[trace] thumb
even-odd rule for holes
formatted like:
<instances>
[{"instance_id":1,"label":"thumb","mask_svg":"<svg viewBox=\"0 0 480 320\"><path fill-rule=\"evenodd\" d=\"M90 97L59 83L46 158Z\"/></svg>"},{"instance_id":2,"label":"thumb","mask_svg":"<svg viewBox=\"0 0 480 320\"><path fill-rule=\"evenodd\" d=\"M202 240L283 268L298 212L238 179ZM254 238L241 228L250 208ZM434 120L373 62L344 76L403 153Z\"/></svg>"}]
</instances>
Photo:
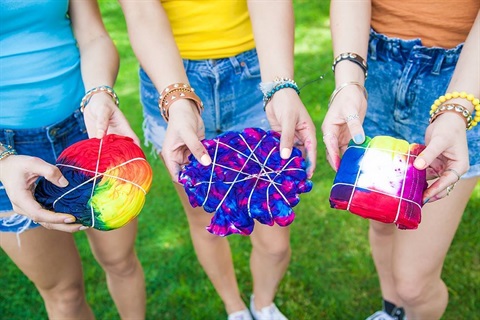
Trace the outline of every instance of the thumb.
<instances>
[{"instance_id":1,"label":"thumb","mask_svg":"<svg viewBox=\"0 0 480 320\"><path fill-rule=\"evenodd\" d=\"M280 155L282 159L288 159L291 155L294 142L295 130L295 118L286 116L282 119L281 126L280 150Z\"/></svg>"},{"instance_id":2,"label":"thumb","mask_svg":"<svg viewBox=\"0 0 480 320\"><path fill-rule=\"evenodd\" d=\"M46 162L38 158L32 163L31 171L43 177L55 185L59 187L66 187L69 183L67 179L63 176L61 172L57 167Z\"/></svg>"},{"instance_id":3,"label":"thumb","mask_svg":"<svg viewBox=\"0 0 480 320\"><path fill-rule=\"evenodd\" d=\"M362 144L365 140L365 134L360 119L358 118L358 114L354 114L357 116L348 116L345 120L347 124L350 134L355 144Z\"/></svg>"},{"instance_id":4,"label":"thumb","mask_svg":"<svg viewBox=\"0 0 480 320\"><path fill-rule=\"evenodd\" d=\"M107 113L106 111L100 113L97 117L96 122L96 128L95 137L99 139L102 139L105 135L108 129L108 126L110 117Z\"/></svg>"},{"instance_id":5,"label":"thumb","mask_svg":"<svg viewBox=\"0 0 480 320\"><path fill-rule=\"evenodd\" d=\"M185 144L190 151L193 155L202 165L206 166L211 165L212 161L207 151L201 142L200 142L198 137L194 132L190 131L184 131L182 136Z\"/></svg>"}]
</instances>

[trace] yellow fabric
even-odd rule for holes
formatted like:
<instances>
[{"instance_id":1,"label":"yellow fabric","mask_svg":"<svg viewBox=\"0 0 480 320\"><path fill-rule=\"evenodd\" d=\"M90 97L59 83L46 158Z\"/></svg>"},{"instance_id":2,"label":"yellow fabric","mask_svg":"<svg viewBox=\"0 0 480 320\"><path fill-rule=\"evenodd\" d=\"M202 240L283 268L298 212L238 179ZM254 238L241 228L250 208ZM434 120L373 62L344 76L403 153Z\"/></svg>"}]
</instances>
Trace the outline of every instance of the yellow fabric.
<instances>
[{"instance_id":1,"label":"yellow fabric","mask_svg":"<svg viewBox=\"0 0 480 320\"><path fill-rule=\"evenodd\" d=\"M411 39L420 38L424 46L433 47L453 48L459 44L464 42L472 26L480 7L480 0L474 0L372 0L372 27L375 31L386 35L390 37L395 37L407 40Z\"/></svg>"},{"instance_id":2,"label":"yellow fabric","mask_svg":"<svg viewBox=\"0 0 480 320\"><path fill-rule=\"evenodd\" d=\"M171 24L176 42L182 57L186 59L214 59L234 56L255 47L252 29L249 15L246 0L160 0L167 14Z\"/></svg>"}]
</instances>

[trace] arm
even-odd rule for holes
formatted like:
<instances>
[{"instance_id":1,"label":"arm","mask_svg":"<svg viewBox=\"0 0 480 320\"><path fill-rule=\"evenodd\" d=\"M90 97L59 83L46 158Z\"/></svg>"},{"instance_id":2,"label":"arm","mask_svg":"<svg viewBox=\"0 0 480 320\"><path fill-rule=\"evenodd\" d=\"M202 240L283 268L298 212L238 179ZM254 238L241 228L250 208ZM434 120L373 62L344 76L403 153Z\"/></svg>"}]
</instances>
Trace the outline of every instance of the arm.
<instances>
[{"instance_id":1,"label":"arm","mask_svg":"<svg viewBox=\"0 0 480 320\"><path fill-rule=\"evenodd\" d=\"M452 112L447 112L439 116L427 129L425 139L427 147L417 159L414 164L418 169L432 168L441 177L428 188L424 194L424 201L432 202L447 196L446 188L459 180L454 171L460 175L464 174L469 168L469 162L467 140L465 128L465 123L461 116ZM453 75L448 87L447 92L462 91L472 94L477 98L480 98L480 12L479 12L464 45ZM473 112L473 106L467 99L451 99L447 102L461 105ZM471 130L480 130L478 125Z\"/></svg>"},{"instance_id":2,"label":"arm","mask_svg":"<svg viewBox=\"0 0 480 320\"><path fill-rule=\"evenodd\" d=\"M149 76L159 92L169 85L176 83L184 83L189 84L187 76L183 66L183 62L174 39L168 18L159 0L137 2L125 0L119 0L126 19L130 41L138 60ZM204 129L203 122L192 100L178 99L169 110L170 117L162 152L162 156L166 166L170 173L173 181L177 182L180 166L186 163L191 152L202 164L207 165L211 164L211 159L200 141L204 138Z\"/></svg>"},{"instance_id":3,"label":"arm","mask_svg":"<svg viewBox=\"0 0 480 320\"><path fill-rule=\"evenodd\" d=\"M294 73L294 19L292 1L261 1L249 0L248 4L260 65L262 82L271 82L277 77L293 79ZM314 124L306 109L295 90L290 88L286 88L276 92L266 108L268 118L273 130L281 132L280 150L282 158L289 158L294 142L304 146L308 165L307 172L309 179L313 174L316 164L316 136Z\"/></svg>"},{"instance_id":4,"label":"arm","mask_svg":"<svg viewBox=\"0 0 480 320\"><path fill-rule=\"evenodd\" d=\"M115 47L104 26L96 0L90 0L86 1L78 0L72 0L70 3L69 11L75 36L80 50L82 76L86 90L105 85L113 87L118 72L119 62L118 54ZM131 137L139 145L139 140L129 125L127 120L123 114L115 104L111 96L102 91L93 95L84 111L85 121L89 135L101 138L107 133L113 133Z\"/></svg>"},{"instance_id":5,"label":"arm","mask_svg":"<svg viewBox=\"0 0 480 320\"><path fill-rule=\"evenodd\" d=\"M340 161L340 156L345 150L351 138L357 143L363 143L365 136L362 126L366 111L367 103L362 89L355 85L348 85L335 95L323 122L322 126L323 138L327 152L327 159L333 169L337 171ZM371 5L370 0L332 0L330 10L332 42L334 50L334 57L346 52L355 52L366 60L367 54L371 12ZM353 63L346 61L342 61L335 67L335 77L336 89L348 82L355 82L363 85L365 80L364 74L361 68ZM359 119L346 122L345 119L350 115L358 115Z\"/></svg>"}]
</instances>

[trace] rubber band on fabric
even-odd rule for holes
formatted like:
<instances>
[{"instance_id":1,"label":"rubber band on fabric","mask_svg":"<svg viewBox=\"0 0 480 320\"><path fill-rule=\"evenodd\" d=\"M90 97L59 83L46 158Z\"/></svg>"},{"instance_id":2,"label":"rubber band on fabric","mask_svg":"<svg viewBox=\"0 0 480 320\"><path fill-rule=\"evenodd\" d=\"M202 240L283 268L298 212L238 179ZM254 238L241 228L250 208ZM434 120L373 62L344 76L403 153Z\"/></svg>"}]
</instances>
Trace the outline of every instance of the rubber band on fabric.
<instances>
[{"instance_id":1,"label":"rubber band on fabric","mask_svg":"<svg viewBox=\"0 0 480 320\"><path fill-rule=\"evenodd\" d=\"M273 82L260 82L260 89L263 94L263 108L265 112L267 105L273 97L275 93L282 89L289 88L294 89L300 95L300 91L296 82L289 78L282 78L276 77Z\"/></svg>"},{"instance_id":2,"label":"rubber band on fabric","mask_svg":"<svg viewBox=\"0 0 480 320\"><path fill-rule=\"evenodd\" d=\"M226 132L214 139L202 141L212 160L212 164L208 166L201 165L192 155L189 159L190 163L180 172L179 181L184 187L192 207L201 207L208 212L215 212L207 229L210 233L221 236L227 236L231 234L249 235L253 230L255 221L271 226L275 223L281 226L287 226L293 222L295 215L292 209L300 201L299 194L309 192L312 187L312 182L307 179L306 164L299 149L294 147L290 159L282 159L279 152L280 134L273 131L266 131L256 128L248 128L240 132Z\"/></svg>"},{"instance_id":3,"label":"rubber band on fabric","mask_svg":"<svg viewBox=\"0 0 480 320\"><path fill-rule=\"evenodd\" d=\"M468 131L477 125L480 121L480 100L473 95L465 92L459 92L455 91L441 96L435 100L431 107L430 114L430 124L441 114L447 111L452 111L456 112L465 118L467 122L466 126ZM467 99L472 104L474 108L472 112L464 107L457 104L453 104L443 105L446 101L458 98Z\"/></svg>"},{"instance_id":4,"label":"rubber band on fabric","mask_svg":"<svg viewBox=\"0 0 480 320\"><path fill-rule=\"evenodd\" d=\"M183 83L174 83L174 84L167 86L161 93L158 101L158 105L162 116L167 123L169 120L169 109L174 102L183 99L187 99L192 100L195 104L200 115L202 113L204 108L203 103L196 93L194 89L187 84Z\"/></svg>"},{"instance_id":5,"label":"rubber band on fabric","mask_svg":"<svg viewBox=\"0 0 480 320\"><path fill-rule=\"evenodd\" d=\"M329 100L328 107L326 108L330 108L331 105L335 98L338 94L341 91L345 88L351 85L354 85L358 87L363 91L366 100L367 99L368 101L368 93L365 87L361 83L354 81L350 82L343 83L334 90L331 95Z\"/></svg>"},{"instance_id":6,"label":"rubber band on fabric","mask_svg":"<svg viewBox=\"0 0 480 320\"><path fill-rule=\"evenodd\" d=\"M72 214L82 225L105 231L120 228L135 218L140 212L145 202L145 197L149 190L152 180L152 171L141 148L136 145L131 138L110 134L101 139L92 138L78 142L69 147L62 152L57 160L57 166L70 184L64 188L58 187L45 179L40 180L35 191L35 197L46 209Z\"/></svg>"},{"instance_id":7,"label":"rubber band on fabric","mask_svg":"<svg viewBox=\"0 0 480 320\"><path fill-rule=\"evenodd\" d=\"M343 156L330 193L330 204L332 208L349 211L359 216L387 223L393 223L400 229L416 229L421 221L421 209L423 205L423 192L427 188L426 171L417 169L412 165L415 159L425 147L418 144L410 144L406 141L386 136L378 136L371 140L368 136L363 144L357 145L352 140Z\"/></svg>"},{"instance_id":8,"label":"rubber band on fabric","mask_svg":"<svg viewBox=\"0 0 480 320\"><path fill-rule=\"evenodd\" d=\"M87 91L81 101L80 106L80 110L83 114L85 108L93 95L100 92L104 92L111 96L116 106L119 107L119 99L117 95L112 87L106 85L102 85L102 86L95 87Z\"/></svg>"}]
</instances>

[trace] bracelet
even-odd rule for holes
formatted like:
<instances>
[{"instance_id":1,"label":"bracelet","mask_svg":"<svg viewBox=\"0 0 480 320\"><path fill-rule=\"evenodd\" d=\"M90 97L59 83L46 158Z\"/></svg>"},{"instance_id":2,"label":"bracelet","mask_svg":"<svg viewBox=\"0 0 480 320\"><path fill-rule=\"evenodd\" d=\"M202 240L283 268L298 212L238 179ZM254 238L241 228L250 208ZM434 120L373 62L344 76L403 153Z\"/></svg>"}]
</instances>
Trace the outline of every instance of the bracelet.
<instances>
[{"instance_id":1,"label":"bracelet","mask_svg":"<svg viewBox=\"0 0 480 320\"><path fill-rule=\"evenodd\" d=\"M272 99L274 94L281 89L290 88L294 89L299 95L300 93L298 86L294 80L287 78L282 78L276 77L273 82L260 82L260 89L263 94L263 107L264 112L268 103Z\"/></svg>"},{"instance_id":2,"label":"bracelet","mask_svg":"<svg viewBox=\"0 0 480 320\"><path fill-rule=\"evenodd\" d=\"M6 158L11 155L17 155L17 153L15 149L12 146L4 144L0 142L0 147L4 150L0 152L0 160L2 160Z\"/></svg>"},{"instance_id":3,"label":"bracelet","mask_svg":"<svg viewBox=\"0 0 480 320\"><path fill-rule=\"evenodd\" d=\"M358 86L358 87L362 89L366 100L367 98L368 100L368 93L366 89L362 84L358 82L353 81L351 82L347 82L342 84L333 91L329 100L329 101L327 109L330 108L331 105L334 99L338 93L346 87L352 85Z\"/></svg>"},{"instance_id":4,"label":"bracelet","mask_svg":"<svg viewBox=\"0 0 480 320\"><path fill-rule=\"evenodd\" d=\"M473 111L470 113L468 109L464 108L460 110L461 105L453 104L448 105L458 106L455 108L451 108L447 111L455 111L461 113L464 118L467 119L467 130L470 130L477 125L480 121L480 100L472 95L465 92L458 92L456 91L451 93L447 93L441 96L435 100L431 107L430 114L430 123L433 123L434 118L438 117L439 113L443 113L446 109L441 107L443 107L443 103L447 101L452 99L459 98L465 99L472 103L474 107ZM469 115L467 116L463 115L464 111ZM438 111L440 108L442 112ZM471 118L469 120L468 116Z\"/></svg>"},{"instance_id":5,"label":"bracelet","mask_svg":"<svg viewBox=\"0 0 480 320\"><path fill-rule=\"evenodd\" d=\"M201 114L204 108L203 102L201 100L195 92L193 88L187 84L181 83L175 83L168 86L162 91L158 100L158 105L162 116L167 123L169 120L169 109L172 104L179 99L187 99L192 100L195 104L199 113Z\"/></svg>"},{"instance_id":6,"label":"bracelet","mask_svg":"<svg viewBox=\"0 0 480 320\"><path fill-rule=\"evenodd\" d=\"M117 95L114 90L110 86L102 85L103 86L98 86L91 89L87 91L81 101L80 106L80 110L83 114L85 108L93 95L100 92L104 92L110 95L118 108L119 104L119 100Z\"/></svg>"},{"instance_id":7,"label":"bracelet","mask_svg":"<svg viewBox=\"0 0 480 320\"><path fill-rule=\"evenodd\" d=\"M461 115L465 122L467 130L468 129L472 126L472 121L473 119L468 109L458 104L444 104L446 105L442 105L438 108L431 114L429 122L431 123L440 115L447 112L455 112L460 115Z\"/></svg>"},{"instance_id":8,"label":"bracelet","mask_svg":"<svg viewBox=\"0 0 480 320\"><path fill-rule=\"evenodd\" d=\"M355 53L349 52L345 52L347 53L342 53L337 56L334 60L332 64L332 69L333 73L335 73L335 69L337 64L342 61L347 60L352 62L358 65L363 71L365 78L366 79L367 79L368 73L368 68L366 60L359 55Z\"/></svg>"}]
</instances>

